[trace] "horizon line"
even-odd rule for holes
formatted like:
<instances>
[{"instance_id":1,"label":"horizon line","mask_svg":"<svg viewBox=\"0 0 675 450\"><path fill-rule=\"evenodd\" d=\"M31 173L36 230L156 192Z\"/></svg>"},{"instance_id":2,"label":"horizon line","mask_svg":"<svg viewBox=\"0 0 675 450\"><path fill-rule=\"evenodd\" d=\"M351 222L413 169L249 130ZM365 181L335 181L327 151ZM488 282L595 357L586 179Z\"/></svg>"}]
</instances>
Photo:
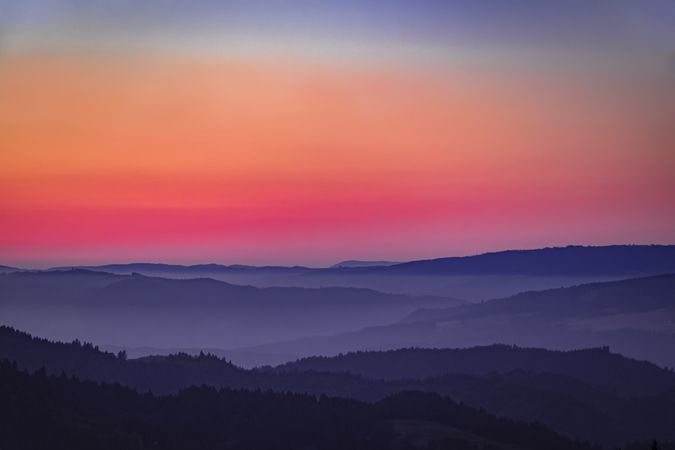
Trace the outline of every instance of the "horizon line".
<instances>
[{"instance_id":1,"label":"horizon line","mask_svg":"<svg viewBox=\"0 0 675 450\"><path fill-rule=\"evenodd\" d=\"M508 252L531 251L554 249L577 248L639 247L674 247L675 243L656 243L646 244L624 243L622 244L588 245L582 244L553 245L540 247L520 248L503 248L499 250L487 251L476 253L460 254L401 260L395 261L379 258L353 258L345 259L326 265L309 265L292 263L284 264L254 264L215 262L197 262L193 263L181 262L169 262L158 260L154 261L148 260L135 260L123 262L105 262L90 264L73 264L45 265L40 264L30 267L21 267L17 265L0 263L0 267L4 267L23 270L42 270L97 267L118 265L122 266L138 264L155 265L180 266L187 268L199 266L244 267L258 268L273 267L319 269L331 268L345 262L385 262L394 265L420 261L430 261L449 258L463 258Z\"/></svg>"}]
</instances>

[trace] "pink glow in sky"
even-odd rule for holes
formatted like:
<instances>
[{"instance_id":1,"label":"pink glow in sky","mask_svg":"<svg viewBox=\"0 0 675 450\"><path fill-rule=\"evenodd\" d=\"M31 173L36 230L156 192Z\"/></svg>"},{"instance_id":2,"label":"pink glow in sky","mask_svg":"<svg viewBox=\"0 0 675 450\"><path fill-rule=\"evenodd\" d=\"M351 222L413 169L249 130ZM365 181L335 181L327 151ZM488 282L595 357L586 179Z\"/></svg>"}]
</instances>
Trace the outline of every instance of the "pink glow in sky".
<instances>
[{"instance_id":1,"label":"pink glow in sky","mask_svg":"<svg viewBox=\"0 0 675 450\"><path fill-rule=\"evenodd\" d=\"M616 45L609 45L594 31L592 43L564 48L548 40L534 47L506 28L507 40L488 35L473 40L464 35L423 34L420 28L391 29L379 22L382 35L400 37L392 42L364 34L341 40L330 36L292 35L275 40L257 31L206 27L208 34L172 47L177 30L150 26L150 36L109 23L85 29L84 36L73 36L64 22L91 23L96 8L83 17L63 10L66 19L13 23L0 47L0 263L28 266L135 261L322 265L345 259L410 259L549 245L675 242L675 76L672 34L653 36L660 27L603 29ZM199 17L191 16L180 26L198 30ZM540 23L524 29L534 36L547 28ZM127 32L135 39L118 39Z\"/></svg>"}]
</instances>

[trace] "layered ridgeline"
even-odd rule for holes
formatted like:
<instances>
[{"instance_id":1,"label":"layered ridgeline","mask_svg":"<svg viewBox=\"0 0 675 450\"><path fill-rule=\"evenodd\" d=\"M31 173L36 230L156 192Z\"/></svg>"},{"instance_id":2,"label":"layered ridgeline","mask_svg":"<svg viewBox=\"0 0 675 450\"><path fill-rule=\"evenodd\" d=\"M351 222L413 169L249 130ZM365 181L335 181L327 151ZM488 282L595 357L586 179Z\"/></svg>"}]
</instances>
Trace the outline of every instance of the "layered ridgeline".
<instances>
[{"instance_id":1,"label":"layered ridgeline","mask_svg":"<svg viewBox=\"0 0 675 450\"><path fill-rule=\"evenodd\" d=\"M162 264L121 264L83 267L88 269L120 274L142 273L151 276L174 278L208 277L236 284L245 284L259 287L280 286L314 287L333 286L369 288L384 292L418 295L437 295L476 301L511 295L528 290L538 290L568 286L596 281L606 281L633 277L675 272L675 245L617 245L613 246L575 246L529 250L510 250L463 257L452 257L396 263L385 261L348 261L326 268L229 265L207 264L187 266Z\"/></svg>"},{"instance_id":2,"label":"layered ridgeline","mask_svg":"<svg viewBox=\"0 0 675 450\"><path fill-rule=\"evenodd\" d=\"M177 280L134 275L120 275L78 269L65 271L0 273L0 316L4 322L51 338L71 340L77 338L95 342L121 346L133 346L227 348L257 344L318 334L332 334L376 324L383 324L398 320L419 308L458 305L458 300L440 297L385 294L367 289L345 288L259 288L235 285L210 279Z\"/></svg>"},{"instance_id":3,"label":"layered ridgeline","mask_svg":"<svg viewBox=\"0 0 675 450\"><path fill-rule=\"evenodd\" d=\"M221 448L256 450L303 448L344 449L454 449L536 450L591 449L590 445L571 441L543 427L498 418L433 394L407 392L394 395L372 405L352 400L281 393L221 390L205 387L194 387L181 391L178 395L162 397L149 394L142 395L118 385L99 385L65 377L50 377L41 372L30 375L19 371L9 363L0 361L0 444L3 448L130 449L153 448L191 450Z\"/></svg>"},{"instance_id":4,"label":"layered ridgeline","mask_svg":"<svg viewBox=\"0 0 675 450\"><path fill-rule=\"evenodd\" d=\"M351 354L329 359L308 359L275 368L244 370L214 356L204 355L192 357L186 354L135 359L100 351L90 344L53 342L36 338L3 326L0 330L0 357L17 362L18 368L33 371L45 366L47 373L75 375L83 379L127 385L141 392L149 390L161 394L173 393L192 385L207 385L219 388L257 389L318 395L324 394L374 402L401 392L416 391L440 394L474 407L481 407L494 414L528 422L537 421L558 432L574 438L616 446L630 440L675 439L672 421L675 411L675 374L649 363L632 360L603 349L594 349L566 352L516 348L500 345L480 348L457 350L409 349L392 352ZM385 382L376 366L392 374Z\"/></svg>"},{"instance_id":5,"label":"layered ridgeline","mask_svg":"<svg viewBox=\"0 0 675 450\"><path fill-rule=\"evenodd\" d=\"M609 346L613 350L631 357L649 360L664 366L675 366L675 275L661 275L620 281L592 283L573 287L522 293L511 297L451 308L419 310L397 323L385 326L370 327L356 332L340 334L330 337L317 337L258 347L249 350L302 355L334 355L341 352L361 350L382 350L406 347L466 347L496 343L504 343L527 347L541 347L567 350L576 348Z\"/></svg>"},{"instance_id":6,"label":"layered ridgeline","mask_svg":"<svg viewBox=\"0 0 675 450\"><path fill-rule=\"evenodd\" d=\"M520 370L535 373L545 373L575 378L587 384L605 387L623 396L646 396L659 394L675 389L675 374L672 370L662 368L649 362L627 358L617 353L611 353L607 347L567 351L556 351L537 348L523 348L506 345L492 345L479 347L456 349L408 348L387 351L355 352L329 357L318 356L301 359L277 366L276 370L280 372L321 372L348 373L378 380L421 380L449 374L488 375L496 373L504 374Z\"/></svg>"},{"instance_id":7,"label":"layered ridgeline","mask_svg":"<svg viewBox=\"0 0 675 450\"><path fill-rule=\"evenodd\" d=\"M663 275L518 294L512 297L465 305L451 299L384 294L366 289L328 288L258 288L234 285L209 279L172 280L135 275L118 275L80 270L53 272L17 272L0 275L0 312L3 322L53 339L70 340L78 338L119 348L147 346L153 348L216 348L230 350L223 355L255 365L283 362L304 356L327 355L359 350L383 350L407 347L466 347L499 343L567 350L577 348L610 346L613 350L631 357L649 360L664 366L675 366L675 275Z\"/></svg>"}]
</instances>

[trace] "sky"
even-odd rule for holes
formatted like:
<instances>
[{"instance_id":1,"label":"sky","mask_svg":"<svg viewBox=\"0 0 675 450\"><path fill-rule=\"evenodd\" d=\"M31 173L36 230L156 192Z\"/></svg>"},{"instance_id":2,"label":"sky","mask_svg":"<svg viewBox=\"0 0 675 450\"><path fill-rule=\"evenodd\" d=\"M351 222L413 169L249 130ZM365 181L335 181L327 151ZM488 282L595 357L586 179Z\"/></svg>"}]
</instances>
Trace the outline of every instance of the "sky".
<instances>
[{"instance_id":1,"label":"sky","mask_svg":"<svg viewBox=\"0 0 675 450\"><path fill-rule=\"evenodd\" d=\"M0 0L0 264L28 267L137 261L326 265L345 259L403 260L477 253L494 250L576 244L675 243L675 1L573 0L261 1Z\"/></svg>"}]
</instances>

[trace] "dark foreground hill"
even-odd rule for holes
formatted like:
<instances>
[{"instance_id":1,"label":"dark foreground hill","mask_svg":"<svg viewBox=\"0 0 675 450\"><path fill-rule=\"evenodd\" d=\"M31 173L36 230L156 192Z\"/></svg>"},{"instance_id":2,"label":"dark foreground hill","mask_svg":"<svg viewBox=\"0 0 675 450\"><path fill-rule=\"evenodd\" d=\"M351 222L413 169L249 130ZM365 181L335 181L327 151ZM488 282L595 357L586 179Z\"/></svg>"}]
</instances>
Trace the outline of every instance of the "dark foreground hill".
<instances>
[{"instance_id":1,"label":"dark foreground hill","mask_svg":"<svg viewBox=\"0 0 675 450\"><path fill-rule=\"evenodd\" d=\"M48 374L76 375L80 378L129 386L140 392L173 393L193 385L207 385L219 388L258 389L319 395L323 394L376 402L400 392L413 391L443 394L473 407L481 407L497 415L530 422L536 421L570 437L615 445L631 440L658 439L675 439L675 429L671 426L675 411L675 381L671 372L600 350L591 350L569 353L507 348L503 346L462 350L455 363L439 360L438 356L448 356L452 359L455 351L403 350L404 356L395 351L387 355L398 361L399 365L381 361L384 367L389 367L401 377L408 377L400 370L400 365L415 364L427 369L427 374L437 374L446 369L455 371L424 379L395 379L384 381L344 372L299 370L307 361L276 369L244 370L224 360L208 355L193 357L181 355L142 358L134 360L100 351L90 344L74 343L57 343L35 338L9 328L0 327L0 357L17 361L19 368L33 371L45 366ZM583 366L596 356L600 362L609 362L609 371L598 371L591 363L588 377L583 374ZM321 369L339 371L343 368L332 366Z\"/></svg>"},{"instance_id":2,"label":"dark foreground hill","mask_svg":"<svg viewBox=\"0 0 675 450\"><path fill-rule=\"evenodd\" d=\"M611 282L592 283L573 287L522 293L511 297L445 309L421 309L396 324L366 328L357 332L345 333L330 337L318 337L256 347L248 350L285 354L306 355L329 355L358 350L384 350L405 347L468 347L498 343L514 344L523 347L541 347L565 350L580 348L609 346L612 350L633 358L647 360L666 366L675 366L675 275L659 275Z\"/></svg>"},{"instance_id":3,"label":"dark foreground hill","mask_svg":"<svg viewBox=\"0 0 675 450\"><path fill-rule=\"evenodd\" d=\"M374 379L392 380L423 379L449 374L486 375L493 373L508 373L519 370L538 373L546 373L575 378L589 384L604 387L626 396L656 395L675 388L675 372L661 368L651 363L627 358L619 354L610 352L608 348L600 348L569 351L555 351L536 348L522 348L506 345L491 345L491 346L456 349L431 349L417 348L368 352L354 352L331 357L309 357L281 365L276 369L283 372L319 371L324 372L346 372Z\"/></svg>"},{"instance_id":4,"label":"dark foreground hill","mask_svg":"<svg viewBox=\"0 0 675 450\"><path fill-rule=\"evenodd\" d=\"M184 450L215 449L369 449L510 449L537 450L590 449L589 445L571 441L539 425L530 425L496 417L432 394L404 392L371 404L345 399L288 394L194 387L182 391L177 395L160 397L149 394L142 395L120 385L98 384L65 377L49 377L41 370L32 375L22 372L6 361L0 361L0 447L16 449L79 449L116 450L154 448Z\"/></svg>"}]
</instances>

